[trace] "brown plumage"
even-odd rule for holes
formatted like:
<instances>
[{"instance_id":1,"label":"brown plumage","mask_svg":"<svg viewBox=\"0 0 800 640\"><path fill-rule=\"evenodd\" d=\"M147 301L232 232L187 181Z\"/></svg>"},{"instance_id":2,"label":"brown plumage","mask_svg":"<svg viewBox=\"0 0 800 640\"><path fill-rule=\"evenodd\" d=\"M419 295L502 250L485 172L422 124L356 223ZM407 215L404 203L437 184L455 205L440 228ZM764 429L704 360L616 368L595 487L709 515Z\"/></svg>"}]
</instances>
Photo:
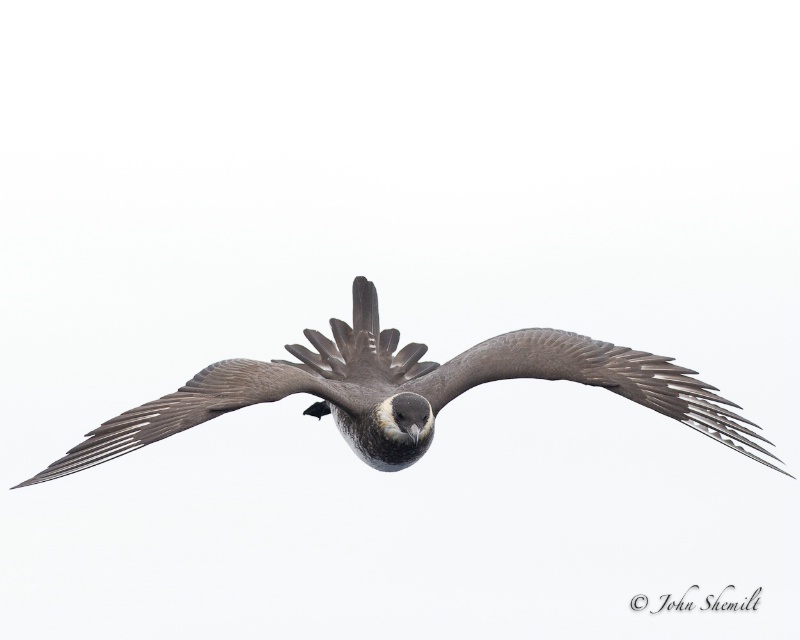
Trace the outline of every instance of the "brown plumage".
<instances>
[{"instance_id":1,"label":"brown plumage","mask_svg":"<svg viewBox=\"0 0 800 640\"><path fill-rule=\"evenodd\" d=\"M417 461L428 449L433 438L435 417L450 401L479 384L510 378L534 378L572 381L604 388L683 423L725 445L783 474L790 475L761 456L781 461L754 440L772 444L750 427L761 428L722 405L740 407L712 392L717 389L692 377L696 372L670 363L673 359L610 344L573 333L551 329L524 329L494 337L468 350L441 366L433 362L420 362L428 347L412 342L396 353L400 333L394 329L380 330L377 292L373 284L360 276L353 283L353 328L341 320L331 319L333 342L318 331L306 330L305 335L317 352L296 344L285 348L302 363L275 361L268 363L242 359L227 360L210 365L177 391L119 415L87 434L87 439L37 475L14 488L40 483L74 473L130 452L228 412L262 402L272 402L296 393L307 393L322 399L305 412L320 418L329 412L358 457L379 470L392 471L403 469Z\"/></svg>"}]
</instances>

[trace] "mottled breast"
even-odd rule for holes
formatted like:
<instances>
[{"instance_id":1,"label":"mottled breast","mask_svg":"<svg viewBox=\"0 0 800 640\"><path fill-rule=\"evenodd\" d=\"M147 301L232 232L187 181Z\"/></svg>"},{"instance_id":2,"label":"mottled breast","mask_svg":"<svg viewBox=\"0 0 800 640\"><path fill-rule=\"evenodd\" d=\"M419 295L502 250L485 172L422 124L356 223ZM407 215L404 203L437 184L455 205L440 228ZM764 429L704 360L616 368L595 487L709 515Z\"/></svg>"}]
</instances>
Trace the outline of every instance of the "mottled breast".
<instances>
[{"instance_id":1,"label":"mottled breast","mask_svg":"<svg viewBox=\"0 0 800 640\"><path fill-rule=\"evenodd\" d=\"M381 426L376 413L354 419L346 412L331 404L331 413L335 423L346 441L357 456L368 465L380 471L390 472L403 470L418 461L427 451L433 439L433 426L431 425L425 438L415 446L410 439L399 440L387 436L385 429Z\"/></svg>"}]
</instances>

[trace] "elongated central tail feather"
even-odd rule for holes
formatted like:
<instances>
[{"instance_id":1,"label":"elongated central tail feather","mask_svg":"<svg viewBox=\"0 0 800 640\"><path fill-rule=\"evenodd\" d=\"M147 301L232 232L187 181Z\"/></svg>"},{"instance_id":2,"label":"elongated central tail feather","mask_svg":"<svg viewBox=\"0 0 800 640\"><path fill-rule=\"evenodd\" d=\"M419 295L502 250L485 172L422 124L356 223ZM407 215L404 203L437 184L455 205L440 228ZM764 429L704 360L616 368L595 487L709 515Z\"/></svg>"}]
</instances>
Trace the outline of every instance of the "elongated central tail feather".
<instances>
[{"instance_id":1,"label":"elongated central tail feather","mask_svg":"<svg viewBox=\"0 0 800 640\"><path fill-rule=\"evenodd\" d=\"M362 276L358 276L353 283L353 329L356 336L363 331L373 335L375 340L379 339L380 331L378 299L376 288L374 284Z\"/></svg>"}]
</instances>

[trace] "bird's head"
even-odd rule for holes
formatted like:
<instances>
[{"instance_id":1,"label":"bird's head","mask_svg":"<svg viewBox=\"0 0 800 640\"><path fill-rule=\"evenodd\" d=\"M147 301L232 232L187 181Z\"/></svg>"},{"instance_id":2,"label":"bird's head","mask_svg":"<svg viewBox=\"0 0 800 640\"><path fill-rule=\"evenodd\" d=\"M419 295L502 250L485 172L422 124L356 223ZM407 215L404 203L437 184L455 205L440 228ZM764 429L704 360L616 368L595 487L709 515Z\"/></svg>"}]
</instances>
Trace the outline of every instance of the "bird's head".
<instances>
[{"instance_id":1,"label":"bird's head","mask_svg":"<svg viewBox=\"0 0 800 640\"><path fill-rule=\"evenodd\" d=\"M405 392L390 397L383 401L376 409L378 423L385 437L391 441L415 447L426 444L433 434L434 418L431 406L427 399L415 393Z\"/></svg>"}]
</instances>

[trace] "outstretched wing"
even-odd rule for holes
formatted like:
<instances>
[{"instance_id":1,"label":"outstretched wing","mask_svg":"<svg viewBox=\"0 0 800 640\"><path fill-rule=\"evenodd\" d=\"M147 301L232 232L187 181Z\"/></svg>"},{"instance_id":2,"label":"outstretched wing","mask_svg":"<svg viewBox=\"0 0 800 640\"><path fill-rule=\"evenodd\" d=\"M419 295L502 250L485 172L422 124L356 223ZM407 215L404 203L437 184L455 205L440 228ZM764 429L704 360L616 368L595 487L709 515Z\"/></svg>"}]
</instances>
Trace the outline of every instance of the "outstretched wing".
<instances>
[{"instance_id":1,"label":"outstretched wing","mask_svg":"<svg viewBox=\"0 0 800 640\"><path fill-rule=\"evenodd\" d=\"M92 467L178 433L228 412L258 403L276 401L292 394L304 392L316 395L349 410L348 400L342 392L341 383L329 382L289 365L261 362L244 359L233 359L212 364L196 375L176 392L128 411L106 422L86 435L87 439L39 474L13 488L21 487L48 481Z\"/></svg>"},{"instance_id":2,"label":"outstretched wing","mask_svg":"<svg viewBox=\"0 0 800 640\"><path fill-rule=\"evenodd\" d=\"M448 403L469 389L487 382L515 378L537 378L549 380L568 380L606 388L620 395L677 420L737 451L779 472L790 475L754 453L781 461L761 446L745 436L773 444L744 425L758 426L720 405L739 406L711 392L718 389L689 376L698 372L671 364L673 359L614 345L569 332L550 329L525 329L501 335L473 347L427 375L404 384L401 389L418 393L428 399L436 415Z\"/></svg>"}]
</instances>

